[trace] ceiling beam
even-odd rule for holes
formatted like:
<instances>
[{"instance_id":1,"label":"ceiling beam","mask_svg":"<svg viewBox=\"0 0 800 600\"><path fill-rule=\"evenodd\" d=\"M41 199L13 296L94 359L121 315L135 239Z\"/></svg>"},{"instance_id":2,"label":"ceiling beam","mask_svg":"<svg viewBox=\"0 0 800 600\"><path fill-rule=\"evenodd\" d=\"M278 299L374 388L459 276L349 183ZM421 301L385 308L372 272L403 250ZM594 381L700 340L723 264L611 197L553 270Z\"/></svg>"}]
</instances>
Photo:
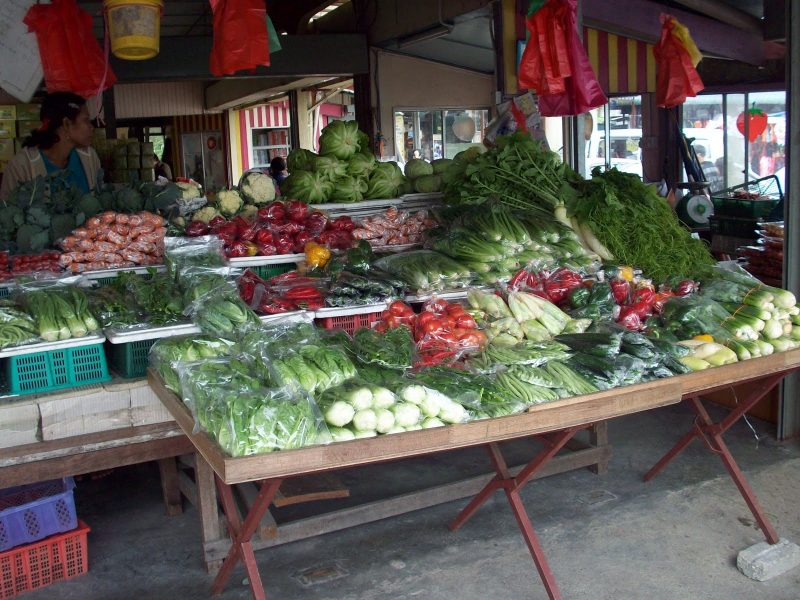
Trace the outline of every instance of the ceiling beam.
<instances>
[{"instance_id":1,"label":"ceiling beam","mask_svg":"<svg viewBox=\"0 0 800 600\"><path fill-rule=\"evenodd\" d=\"M758 34L763 36L763 25L761 20L750 14L736 8L719 0L673 0L676 2L690 9L701 13L705 15L742 30Z\"/></svg>"},{"instance_id":2,"label":"ceiling beam","mask_svg":"<svg viewBox=\"0 0 800 600\"><path fill-rule=\"evenodd\" d=\"M246 79L224 80L213 83L205 91L205 109L210 110L224 110L251 104L262 101L269 97L280 95L294 89L300 89L320 82L319 77L295 78L269 78L263 77L255 79Z\"/></svg>"},{"instance_id":3,"label":"ceiling beam","mask_svg":"<svg viewBox=\"0 0 800 600\"><path fill-rule=\"evenodd\" d=\"M239 79L273 77L285 77L294 78L314 76L340 76L367 73L369 69L366 36L358 34L332 34L327 35L281 36L282 50L271 54L269 67L259 67L252 73L242 73L224 79ZM124 61L112 58L112 66L120 83L150 82L168 80L204 80L217 79L209 73L209 59L213 38L207 36L186 38L174 37L162 37L159 55L153 59L142 61Z\"/></svg>"},{"instance_id":4,"label":"ceiling beam","mask_svg":"<svg viewBox=\"0 0 800 600\"><path fill-rule=\"evenodd\" d=\"M660 14L667 12L676 18L689 29L695 42L703 53L719 57L737 60L748 64L759 65L763 63L765 55L763 36L736 28L713 19L674 9L668 9L663 5L647 0L593 0L582 3L583 19L584 25L652 43L658 40L661 31Z\"/></svg>"}]
</instances>

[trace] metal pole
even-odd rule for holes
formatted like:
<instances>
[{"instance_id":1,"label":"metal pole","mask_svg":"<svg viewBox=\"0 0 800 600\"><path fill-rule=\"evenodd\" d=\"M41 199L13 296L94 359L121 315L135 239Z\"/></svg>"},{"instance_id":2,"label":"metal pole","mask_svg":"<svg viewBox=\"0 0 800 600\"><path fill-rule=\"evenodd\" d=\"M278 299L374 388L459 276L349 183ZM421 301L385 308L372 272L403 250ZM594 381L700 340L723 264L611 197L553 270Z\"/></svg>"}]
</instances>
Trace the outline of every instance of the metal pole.
<instances>
[{"instance_id":1,"label":"metal pole","mask_svg":"<svg viewBox=\"0 0 800 600\"><path fill-rule=\"evenodd\" d=\"M784 262L784 280L786 288L796 294L800 291L800 70L792 67L800 62L800 4L790 0L786 5L786 33L787 55L786 59L787 109L787 130L784 217L786 232ZM797 374L793 374L784 381L781 391L778 420L778 438L783 439L800 435L800 405L797 401L800 390L800 381Z\"/></svg>"}]
</instances>

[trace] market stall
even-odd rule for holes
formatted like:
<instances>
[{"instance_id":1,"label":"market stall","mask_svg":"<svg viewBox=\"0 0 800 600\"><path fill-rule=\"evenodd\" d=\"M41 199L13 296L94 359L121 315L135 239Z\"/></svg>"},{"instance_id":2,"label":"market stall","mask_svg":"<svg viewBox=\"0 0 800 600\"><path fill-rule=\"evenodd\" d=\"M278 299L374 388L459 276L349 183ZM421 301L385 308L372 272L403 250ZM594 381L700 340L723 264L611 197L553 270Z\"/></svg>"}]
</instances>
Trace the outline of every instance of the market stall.
<instances>
[{"instance_id":1,"label":"market stall","mask_svg":"<svg viewBox=\"0 0 800 600\"><path fill-rule=\"evenodd\" d=\"M561 597L518 492L577 432L596 422L687 400L697 406L704 425L692 430L645 478L651 478L681 449L696 436L710 432L715 445L708 448L720 455L770 543L777 543L777 535L721 439L721 435L785 375L800 368L800 351L752 360L745 367L733 365L659 381L621 388L532 407L524 414L391 436L281 452L276 454L234 458L227 456L207 433L194 431L194 418L182 401L167 388L157 374L151 372L150 383L199 453L213 468L233 541L227 557L211 588L214 593L221 593L237 562L244 562L254 598L266 598L253 553L252 537L282 481L289 478L360 465L394 460L470 446L485 446L498 473L449 526L455 530L462 526L494 491L503 489L506 493L550 598ZM703 392L747 381L759 382L761 388L718 426L713 424L698 399ZM545 442L545 449L533 457L521 471L512 474L508 469L496 444L501 441L534 435ZM247 481L259 481L260 493L243 522L231 493L231 485Z\"/></svg>"}]
</instances>

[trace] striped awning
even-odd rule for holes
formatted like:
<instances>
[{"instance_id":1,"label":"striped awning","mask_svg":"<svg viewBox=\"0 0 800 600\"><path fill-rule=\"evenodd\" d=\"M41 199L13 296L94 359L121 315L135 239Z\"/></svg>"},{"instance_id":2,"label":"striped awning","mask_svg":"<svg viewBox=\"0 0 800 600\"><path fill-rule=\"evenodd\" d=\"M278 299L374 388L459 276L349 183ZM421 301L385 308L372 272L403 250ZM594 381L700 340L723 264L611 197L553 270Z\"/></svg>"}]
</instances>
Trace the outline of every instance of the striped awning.
<instances>
[{"instance_id":1,"label":"striped awning","mask_svg":"<svg viewBox=\"0 0 800 600\"><path fill-rule=\"evenodd\" d=\"M656 92L656 67L652 44L620 36L584 26L583 33L583 42L593 69L603 90L608 94L626 94Z\"/></svg>"},{"instance_id":2,"label":"striped awning","mask_svg":"<svg viewBox=\"0 0 800 600\"><path fill-rule=\"evenodd\" d=\"M288 101L282 101L257 106L244 110L245 117L250 128L272 128L281 127L285 128L290 126L289 105Z\"/></svg>"}]
</instances>

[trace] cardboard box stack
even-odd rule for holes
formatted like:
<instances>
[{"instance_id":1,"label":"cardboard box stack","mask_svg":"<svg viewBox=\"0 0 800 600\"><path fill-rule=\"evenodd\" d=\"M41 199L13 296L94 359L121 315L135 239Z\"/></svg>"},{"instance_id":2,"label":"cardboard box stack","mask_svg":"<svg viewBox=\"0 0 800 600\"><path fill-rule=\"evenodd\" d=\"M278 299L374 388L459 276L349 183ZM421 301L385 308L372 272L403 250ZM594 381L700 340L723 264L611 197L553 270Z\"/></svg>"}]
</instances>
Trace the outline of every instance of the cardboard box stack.
<instances>
[{"instance_id":1,"label":"cardboard box stack","mask_svg":"<svg viewBox=\"0 0 800 600\"><path fill-rule=\"evenodd\" d=\"M34 130L40 126L40 104L19 104L17 105L0 105L0 172L4 171L6 165L22 148L22 141Z\"/></svg>"}]
</instances>

